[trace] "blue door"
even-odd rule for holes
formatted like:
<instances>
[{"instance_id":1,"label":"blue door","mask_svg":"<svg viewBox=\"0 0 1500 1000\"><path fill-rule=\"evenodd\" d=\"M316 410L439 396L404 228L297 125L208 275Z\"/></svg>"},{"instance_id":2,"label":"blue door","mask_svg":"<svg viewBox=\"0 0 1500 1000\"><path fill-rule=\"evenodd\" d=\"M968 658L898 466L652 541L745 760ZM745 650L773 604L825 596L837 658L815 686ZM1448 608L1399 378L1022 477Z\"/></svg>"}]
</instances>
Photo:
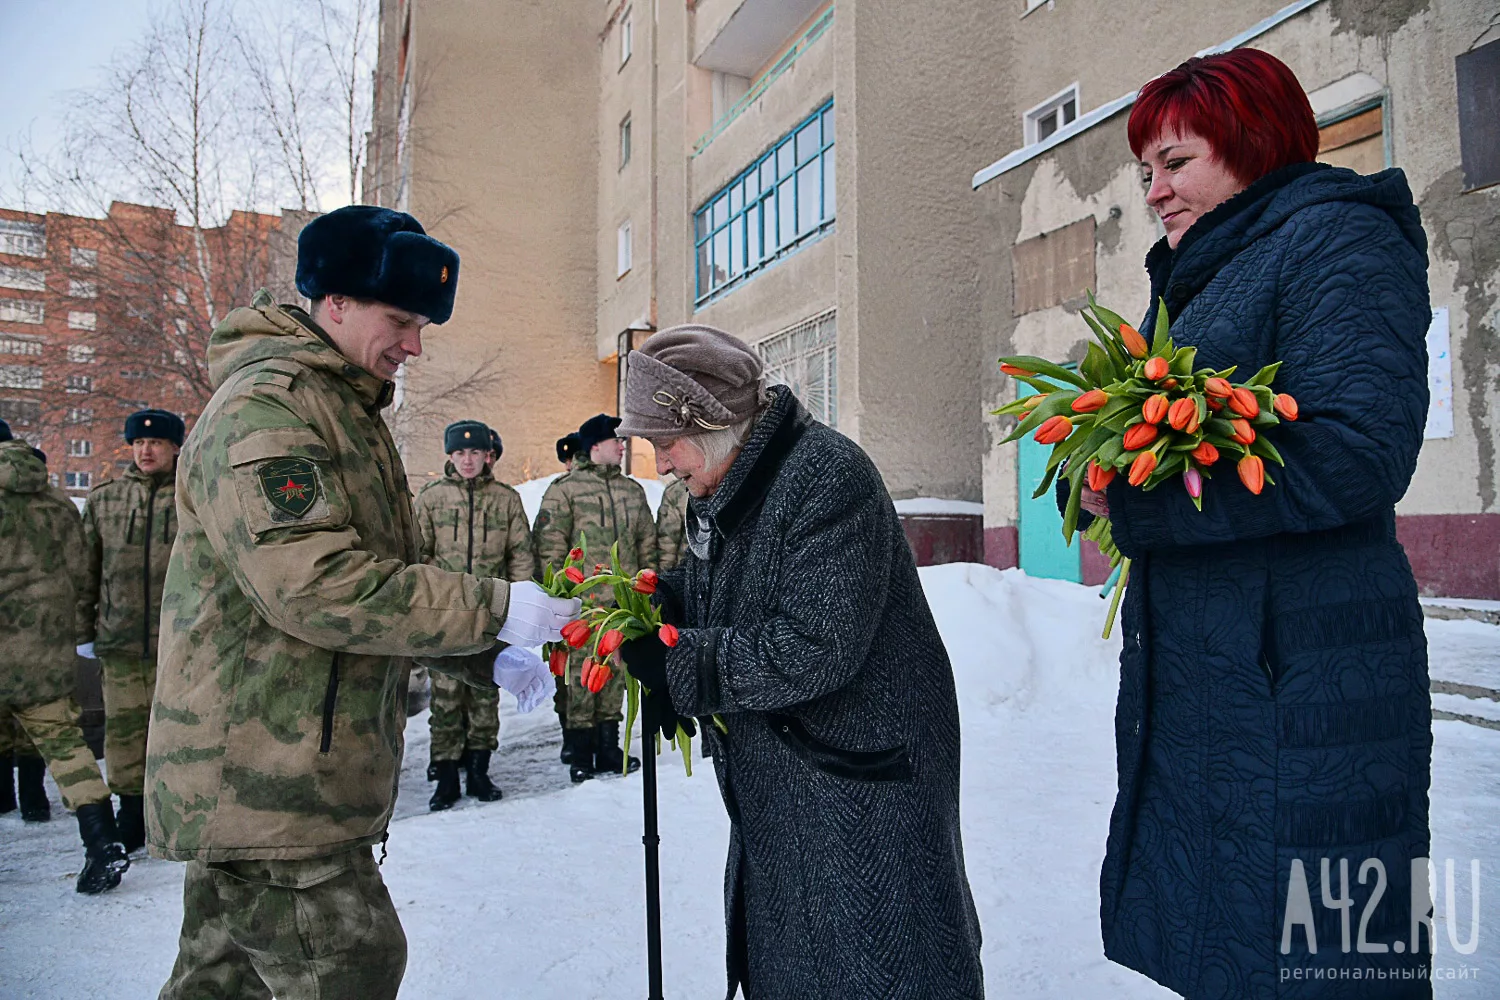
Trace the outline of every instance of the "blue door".
<instances>
[{"instance_id":1,"label":"blue door","mask_svg":"<svg viewBox=\"0 0 1500 1000\"><path fill-rule=\"evenodd\" d=\"M1018 474L1019 484L1019 566L1029 575L1082 583L1079 547L1067 547L1062 530L1062 518L1057 508L1054 493L1050 490L1039 499L1031 498L1043 478L1051 446L1038 444L1029 434L1019 440ZM1018 392L1024 396L1034 391L1023 383L1017 382Z\"/></svg>"}]
</instances>

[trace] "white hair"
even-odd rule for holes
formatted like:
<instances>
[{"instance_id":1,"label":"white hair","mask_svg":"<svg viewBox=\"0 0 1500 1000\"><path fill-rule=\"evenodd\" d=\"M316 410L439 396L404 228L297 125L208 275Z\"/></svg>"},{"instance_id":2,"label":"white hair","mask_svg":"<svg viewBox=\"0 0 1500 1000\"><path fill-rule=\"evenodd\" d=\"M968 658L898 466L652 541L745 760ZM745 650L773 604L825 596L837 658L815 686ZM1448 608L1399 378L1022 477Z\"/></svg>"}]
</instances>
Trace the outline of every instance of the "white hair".
<instances>
[{"instance_id":1,"label":"white hair","mask_svg":"<svg viewBox=\"0 0 1500 1000\"><path fill-rule=\"evenodd\" d=\"M688 436L688 440L704 455L706 469L717 469L727 464L731 458L748 440L758 419L772 403L772 397L766 384L763 380L758 389L758 399L756 411L752 415L721 430L706 431Z\"/></svg>"}]
</instances>

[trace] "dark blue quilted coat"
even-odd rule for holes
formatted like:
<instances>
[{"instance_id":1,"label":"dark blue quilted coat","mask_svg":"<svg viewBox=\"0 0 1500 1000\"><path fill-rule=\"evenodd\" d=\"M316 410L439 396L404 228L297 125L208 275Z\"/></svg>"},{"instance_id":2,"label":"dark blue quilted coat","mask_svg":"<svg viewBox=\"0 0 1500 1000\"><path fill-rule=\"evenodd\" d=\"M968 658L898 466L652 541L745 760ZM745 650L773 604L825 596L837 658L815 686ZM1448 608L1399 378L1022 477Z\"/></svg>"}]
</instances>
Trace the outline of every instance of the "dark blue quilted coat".
<instances>
[{"instance_id":1,"label":"dark blue quilted coat","mask_svg":"<svg viewBox=\"0 0 1500 1000\"><path fill-rule=\"evenodd\" d=\"M1431 728L1425 641L1413 574L1394 533L1394 505L1407 489L1422 440L1427 405L1425 332L1430 320L1424 234L1404 176L1398 169L1364 177L1344 169L1304 163L1269 175L1198 221L1173 253L1162 241L1147 258L1154 294L1165 297L1177 345L1195 345L1199 366L1236 367L1243 378L1276 359L1285 362L1274 387L1299 399L1302 418L1267 432L1287 462L1259 498L1246 491L1226 462L1207 485L1201 514L1174 483L1145 494L1116 480L1108 494L1115 542L1135 563L1123 610L1124 650L1116 721L1118 788L1101 879L1101 919L1106 956L1192 999L1430 997L1426 955L1357 952L1361 918L1368 944L1410 943L1411 860L1427 857ZM1304 928L1295 926L1288 955L1280 947L1294 862L1305 871L1319 950L1310 954ZM1353 899L1350 954L1344 953L1339 911L1323 906L1320 862L1330 858L1331 895L1341 897L1340 859L1347 859ZM1379 858L1388 878L1379 899L1375 870L1359 885L1361 866Z\"/></svg>"},{"instance_id":2,"label":"dark blue quilted coat","mask_svg":"<svg viewBox=\"0 0 1500 1000\"><path fill-rule=\"evenodd\" d=\"M894 507L874 464L854 442L812 419L788 388L776 386L772 403L712 499L689 503L689 556L679 569L663 576L663 591L680 596L680 641L666 662L671 693L678 710L701 717L720 712L728 733L703 725L732 826L725 886L729 997L741 983L751 1000L981 1000L980 930L964 868L959 811L960 731L953 673Z\"/></svg>"}]
</instances>

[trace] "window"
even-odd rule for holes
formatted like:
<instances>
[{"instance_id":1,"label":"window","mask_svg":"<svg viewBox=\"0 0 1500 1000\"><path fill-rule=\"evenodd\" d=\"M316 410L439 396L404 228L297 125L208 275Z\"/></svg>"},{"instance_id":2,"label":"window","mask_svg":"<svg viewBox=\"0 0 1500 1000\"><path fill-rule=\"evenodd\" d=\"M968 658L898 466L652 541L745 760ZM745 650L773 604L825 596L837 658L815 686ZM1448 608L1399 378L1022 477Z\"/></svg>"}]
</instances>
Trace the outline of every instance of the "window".
<instances>
[{"instance_id":1,"label":"window","mask_svg":"<svg viewBox=\"0 0 1500 1000\"><path fill-rule=\"evenodd\" d=\"M620 29L620 39L621 43L620 60L621 68L625 65L631 57L633 44L633 36L632 9L628 8L621 14Z\"/></svg>"},{"instance_id":2,"label":"window","mask_svg":"<svg viewBox=\"0 0 1500 1000\"><path fill-rule=\"evenodd\" d=\"M0 299L0 321L15 323L40 324L44 321L44 310L43 303L39 300L7 299Z\"/></svg>"},{"instance_id":3,"label":"window","mask_svg":"<svg viewBox=\"0 0 1500 1000\"><path fill-rule=\"evenodd\" d=\"M631 223L627 221L620 225L617 231L617 278L622 277L631 270L633 253Z\"/></svg>"},{"instance_id":4,"label":"window","mask_svg":"<svg viewBox=\"0 0 1500 1000\"><path fill-rule=\"evenodd\" d=\"M27 356L41 356L43 344L40 338L35 338L22 335L0 336L0 354L5 354Z\"/></svg>"},{"instance_id":5,"label":"window","mask_svg":"<svg viewBox=\"0 0 1500 1000\"><path fill-rule=\"evenodd\" d=\"M91 440L85 439L70 439L68 443L68 455L71 457L90 457L92 454L92 444Z\"/></svg>"},{"instance_id":6,"label":"window","mask_svg":"<svg viewBox=\"0 0 1500 1000\"><path fill-rule=\"evenodd\" d=\"M1062 128L1077 119L1079 101L1077 83L1068 88L1024 114L1025 143L1029 145L1043 141Z\"/></svg>"},{"instance_id":7,"label":"window","mask_svg":"<svg viewBox=\"0 0 1500 1000\"><path fill-rule=\"evenodd\" d=\"M95 282L75 279L69 279L68 296L78 298L97 298L97 286Z\"/></svg>"},{"instance_id":8,"label":"window","mask_svg":"<svg viewBox=\"0 0 1500 1000\"><path fill-rule=\"evenodd\" d=\"M68 325L69 329L92 331L96 329L97 323L97 314L91 311L68 311Z\"/></svg>"},{"instance_id":9,"label":"window","mask_svg":"<svg viewBox=\"0 0 1500 1000\"><path fill-rule=\"evenodd\" d=\"M29 268L6 266L0 266L0 287L28 291L46 291L45 272Z\"/></svg>"},{"instance_id":10,"label":"window","mask_svg":"<svg viewBox=\"0 0 1500 1000\"><path fill-rule=\"evenodd\" d=\"M815 418L830 426L837 426L837 332L835 311L829 310L778 333L754 345L764 364L767 382L789 386Z\"/></svg>"},{"instance_id":11,"label":"window","mask_svg":"<svg viewBox=\"0 0 1500 1000\"><path fill-rule=\"evenodd\" d=\"M65 382L66 393L77 394L88 393L92 391L92 376L80 375L67 375Z\"/></svg>"},{"instance_id":12,"label":"window","mask_svg":"<svg viewBox=\"0 0 1500 1000\"><path fill-rule=\"evenodd\" d=\"M0 219L0 252L39 258L45 256L45 226L41 223L32 223L16 220Z\"/></svg>"},{"instance_id":13,"label":"window","mask_svg":"<svg viewBox=\"0 0 1500 1000\"><path fill-rule=\"evenodd\" d=\"M70 264L77 267L88 268L95 268L98 264L98 250L74 247L70 250Z\"/></svg>"},{"instance_id":14,"label":"window","mask_svg":"<svg viewBox=\"0 0 1500 1000\"><path fill-rule=\"evenodd\" d=\"M23 399L0 399L0 418L6 421L14 427L20 427L29 426L39 422L41 418L41 405L39 401Z\"/></svg>"},{"instance_id":15,"label":"window","mask_svg":"<svg viewBox=\"0 0 1500 1000\"><path fill-rule=\"evenodd\" d=\"M836 195L834 145L835 123L831 100L795 128L695 212L696 278L696 302L700 305L738 283L831 225L835 219Z\"/></svg>"},{"instance_id":16,"label":"window","mask_svg":"<svg viewBox=\"0 0 1500 1000\"><path fill-rule=\"evenodd\" d=\"M628 113L620 123L619 130L619 168L623 169L629 162L631 157L631 144L632 130L631 117Z\"/></svg>"},{"instance_id":17,"label":"window","mask_svg":"<svg viewBox=\"0 0 1500 1000\"><path fill-rule=\"evenodd\" d=\"M78 491L87 490L91 487L91 474L87 472L66 472L64 476L65 489Z\"/></svg>"},{"instance_id":18,"label":"window","mask_svg":"<svg viewBox=\"0 0 1500 1000\"><path fill-rule=\"evenodd\" d=\"M79 407L77 408L70 408L67 412L65 419L66 423L71 425L88 424L92 422L94 417L93 409L89 407Z\"/></svg>"},{"instance_id":19,"label":"window","mask_svg":"<svg viewBox=\"0 0 1500 1000\"><path fill-rule=\"evenodd\" d=\"M1455 67L1461 159L1465 191L1481 189L1500 182L1500 84L1500 40L1495 40L1456 56Z\"/></svg>"},{"instance_id":20,"label":"window","mask_svg":"<svg viewBox=\"0 0 1500 1000\"><path fill-rule=\"evenodd\" d=\"M69 345L67 348L67 357L70 362L77 363L92 363L95 359L95 347L84 345Z\"/></svg>"},{"instance_id":21,"label":"window","mask_svg":"<svg viewBox=\"0 0 1500 1000\"><path fill-rule=\"evenodd\" d=\"M43 369L39 367L20 365L0 365L0 388L17 389L41 389L43 385Z\"/></svg>"},{"instance_id":22,"label":"window","mask_svg":"<svg viewBox=\"0 0 1500 1000\"><path fill-rule=\"evenodd\" d=\"M53 472L49 472L48 477L49 485L55 488L59 486L60 481L58 473Z\"/></svg>"}]
</instances>

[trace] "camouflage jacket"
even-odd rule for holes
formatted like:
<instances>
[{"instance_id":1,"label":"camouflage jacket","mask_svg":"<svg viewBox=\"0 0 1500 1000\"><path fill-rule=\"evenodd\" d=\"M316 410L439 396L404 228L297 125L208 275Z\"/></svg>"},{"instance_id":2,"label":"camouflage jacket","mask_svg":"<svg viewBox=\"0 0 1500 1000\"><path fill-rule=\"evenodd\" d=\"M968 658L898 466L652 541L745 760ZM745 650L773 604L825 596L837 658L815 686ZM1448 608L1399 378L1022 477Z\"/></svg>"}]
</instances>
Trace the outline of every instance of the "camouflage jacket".
<instances>
[{"instance_id":1,"label":"camouflage jacket","mask_svg":"<svg viewBox=\"0 0 1500 1000\"><path fill-rule=\"evenodd\" d=\"M178 532L164 586L161 647L146 766L148 844L156 855L179 860L302 859L322 856L382 840L393 809L403 745L405 696L411 656L473 653L493 645L508 605L509 585L420 564L415 520L403 467L381 413L394 387L344 360L307 315L259 292L251 307L234 310L211 336L207 356L215 392L184 446L178 467ZM463 679L493 687L489 676Z\"/></svg>"},{"instance_id":2,"label":"camouflage jacket","mask_svg":"<svg viewBox=\"0 0 1500 1000\"><path fill-rule=\"evenodd\" d=\"M569 550L586 536L587 546L585 572L591 572L594 565L608 563L612 546L618 540L622 567L628 575L657 565L656 528L643 487L623 474L619 466L597 465L584 458L576 458L571 471L557 478L548 486L532 529L539 570L549 565L560 569ZM600 592L595 599L608 600L607 592Z\"/></svg>"},{"instance_id":3,"label":"camouflage jacket","mask_svg":"<svg viewBox=\"0 0 1500 1000\"><path fill-rule=\"evenodd\" d=\"M451 571L515 581L531 580L537 573L530 530L521 497L513 488L494 479L488 467L471 481L463 479L448 462L444 477L421 488L414 504L421 541L421 561Z\"/></svg>"},{"instance_id":4,"label":"camouflage jacket","mask_svg":"<svg viewBox=\"0 0 1500 1000\"><path fill-rule=\"evenodd\" d=\"M122 478L103 483L89 493L83 517L87 570L79 596L79 618L85 625L85 641L94 641L97 653L129 655L151 660L156 657L162 587L176 529L175 506L175 471L148 475L133 464Z\"/></svg>"},{"instance_id":5,"label":"camouflage jacket","mask_svg":"<svg viewBox=\"0 0 1500 1000\"><path fill-rule=\"evenodd\" d=\"M75 646L79 640L76 613L77 588L84 571L81 521L71 500L48 484L47 469L25 441L0 442L0 706L26 707L48 703L73 692L75 680Z\"/></svg>"},{"instance_id":6,"label":"camouflage jacket","mask_svg":"<svg viewBox=\"0 0 1500 1000\"><path fill-rule=\"evenodd\" d=\"M681 479L674 479L666 488L659 505L656 522L659 557L659 570L664 571L674 569L680 564L686 544L685 529L686 507L689 496L685 481Z\"/></svg>"}]
</instances>

